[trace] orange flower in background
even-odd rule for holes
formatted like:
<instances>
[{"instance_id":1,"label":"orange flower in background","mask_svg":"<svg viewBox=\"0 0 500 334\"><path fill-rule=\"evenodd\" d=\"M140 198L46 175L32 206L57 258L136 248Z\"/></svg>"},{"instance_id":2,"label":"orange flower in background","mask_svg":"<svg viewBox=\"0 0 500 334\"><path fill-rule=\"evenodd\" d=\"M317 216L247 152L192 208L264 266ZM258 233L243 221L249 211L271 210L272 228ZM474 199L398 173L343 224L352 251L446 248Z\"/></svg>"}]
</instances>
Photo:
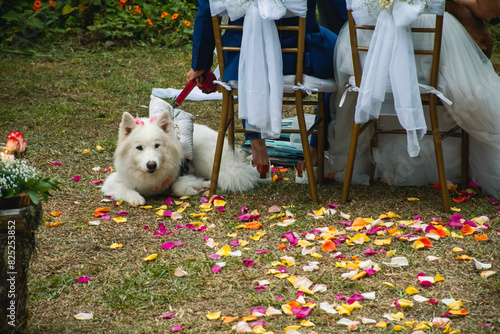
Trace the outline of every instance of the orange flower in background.
<instances>
[{"instance_id":1,"label":"orange flower in background","mask_svg":"<svg viewBox=\"0 0 500 334\"><path fill-rule=\"evenodd\" d=\"M191 24L188 20L185 20L184 23L188 28Z\"/></svg>"},{"instance_id":2,"label":"orange flower in background","mask_svg":"<svg viewBox=\"0 0 500 334\"><path fill-rule=\"evenodd\" d=\"M179 14L178 13L174 13L172 16L172 20L174 20L178 18Z\"/></svg>"},{"instance_id":3,"label":"orange flower in background","mask_svg":"<svg viewBox=\"0 0 500 334\"><path fill-rule=\"evenodd\" d=\"M53 8L57 7L56 6L56 2L51 0L49 1L49 5Z\"/></svg>"},{"instance_id":4,"label":"orange flower in background","mask_svg":"<svg viewBox=\"0 0 500 334\"><path fill-rule=\"evenodd\" d=\"M80 4L76 7L81 10L80 11L80 12L84 12L86 9L86 7L84 5Z\"/></svg>"},{"instance_id":5,"label":"orange flower in background","mask_svg":"<svg viewBox=\"0 0 500 334\"><path fill-rule=\"evenodd\" d=\"M117 5L118 7L123 8L123 3L121 2L120 1Z\"/></svg>"},{"instance_id":6,"label":"orange flower in background","mask_svg":"<svg viewBox=\"0 0 500 334\"><path fill-rule=\"evenodd\" d=\"M153 25L153 21L152 23L151 19L146 20L148 21L148 24L152 26Z\"/></svg>"},{"instance_id":7,"label":"orange flower in background","mask_svg":"<svg viewBox=\"0 0 500 334\"><path fill-rule=\"evenodd\" d=\"M33 10L36 11L40 10L42 6L42 2L40 0L36 0L34 1Z\"/></svg>"},{"instance_id":8,"label":"orange flower in background","mask_svg":"<svg viewBox=\"0 0 500 334\"><path fill-rule=\"evenodd\" d=\"M135 6L135 8L133 14L133 15L137 14L141 14L142 12L140 7L139 6Z\"/></svg>"},{"instance_id":9,"label":"orange flower in background","mask_svg":"<svg viewBox=\"0 0 500 334\"><path fill-rule=\"evenodd\" d=\"M161 17L162 19L170 14L166 13L168 12L163 12L161 15Z\"/></svg>"}]
</instances>

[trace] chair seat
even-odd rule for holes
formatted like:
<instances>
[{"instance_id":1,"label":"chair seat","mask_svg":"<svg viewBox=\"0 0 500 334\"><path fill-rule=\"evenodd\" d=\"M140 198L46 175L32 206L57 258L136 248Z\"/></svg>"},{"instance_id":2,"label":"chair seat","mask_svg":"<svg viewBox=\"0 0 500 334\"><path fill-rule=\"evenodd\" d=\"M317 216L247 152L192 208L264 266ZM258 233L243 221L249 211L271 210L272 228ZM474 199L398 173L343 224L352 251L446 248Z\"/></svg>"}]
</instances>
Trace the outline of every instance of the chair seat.
<instances>
[{"instance_id":1,"label":"chair seat","mask_svg":"<svg viewBox=\"0 0 500 334\"><path fill-rule=\"evenodd\" d=\"M310 90L328 93L332 93L337 91L337 85L333 78L331 79L323 79L312 76L307 75L303 74L303 83L304 87ZM295 85L295 75L283 75L284 81L284 93L293 93ZM238 80L232 80L228 82L232 89L238 89Z\"/></svg>"}]
</instances>

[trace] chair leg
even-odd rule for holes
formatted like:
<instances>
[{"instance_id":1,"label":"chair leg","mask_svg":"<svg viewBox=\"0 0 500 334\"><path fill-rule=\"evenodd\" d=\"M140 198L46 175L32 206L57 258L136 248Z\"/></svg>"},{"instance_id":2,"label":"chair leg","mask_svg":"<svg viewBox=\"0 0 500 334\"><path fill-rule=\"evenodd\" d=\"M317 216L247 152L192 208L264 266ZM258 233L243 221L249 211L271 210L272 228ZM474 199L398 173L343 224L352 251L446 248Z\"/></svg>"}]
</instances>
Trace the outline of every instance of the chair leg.
<instances>
[{"instance_id":1,"label":"chair leg","mask_svg":"<svg viewBox=\"0 0 500 334\"><path fill-rule=\"evenodd\" d=\"M444 210L447 214L450 210L450 203L449 194L445 172L444 161L443 157L442 144L437 113L437 106L436 102L437 97L435 95L431 95L430 100L429 107L431 123L437 166L440 185L443 203Z\"/></svg>"},{"instance_id":2,"label":"chair leg","mask_svg":"<svg viewBox=\"0 0 500 334\"><path fill-rule=\"evenodd\" d=\"M315 179L314 173L309 146L307 131L307 127L305 122L301 91L297 91L295 95L295 101L297 112L297 117L299 125L300 134L307 174L308 176L309 186L312 200L314 203L318 203L318 197Z\"/></svg>"},{"instance_id":3,"label":"chair leg","mask_svg":"<svg viewBox=\"0 0 500 334\"><path fill-rule=\"evenodd\" d=\"M356 153L360 129L360 124L354 123L352 130L351 136L351 140L349 150L348 157L345 174L344 179L343 189L342 196L342 203L346 203L348 199L352 177L353 170Z\"/></svg>"},{"instance_id":4,"label":"chair leg","mask_svg":"<svg viewBox=\"0 0 500 334\"><path fill-rule=\"evenodd\" d=\"M324 166L325 144L325 122L324 107L325 93L318 93L318 120L321 120L318 124L318 150L317 155L318 153L317 161L318 167L317 178L317 182L320 186L324 181Z\"/></svg>"},{"instance_id":5,"label":"chair leg","mask_svg":"<svg viewBox=\"0 0 500 334\"><path fill-rule=\"evenodd\" d=\"M228 140L229 144L234 151L235 145L234 138L234 128L235 130L234 123L234 96L232 96L229 92L228 95L228 115L226 119L226 124L228 125Z\"/></svg>"},{"instance_id":6,"label":"chair leg","mask_svg":"<svg viewBox=\"0 0 500 334\"><path fill-rule=\"evenodd\" d=\"M209 195L210 199L214 195L215 195L217 187L218 179L220 168L220 163L222 158L222 154L224 143L228 113L228 109L230 108L229 101L230 100L227 92L223 92L222 112L219 127L213 166L212 171L211 181Z\"/></svg>"}]
</instances>

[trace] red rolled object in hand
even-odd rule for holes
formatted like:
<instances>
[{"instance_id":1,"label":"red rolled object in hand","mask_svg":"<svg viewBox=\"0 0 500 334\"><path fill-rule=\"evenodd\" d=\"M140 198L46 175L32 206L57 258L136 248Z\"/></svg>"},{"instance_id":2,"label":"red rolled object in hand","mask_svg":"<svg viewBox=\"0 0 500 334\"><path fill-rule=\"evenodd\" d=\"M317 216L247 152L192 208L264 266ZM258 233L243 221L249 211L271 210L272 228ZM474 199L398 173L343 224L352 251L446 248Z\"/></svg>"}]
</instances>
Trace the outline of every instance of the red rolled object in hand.
<instances>
[{"instance_id":1,"label":"red rolled object in hand","mask_svg":"<svg viewBox=\"0 0 500 334\"><path fill-rule=\"evenodd\" d=\"M202 92L207 94L210 93L214 92L217 90L216 85L213 81L217 80L217 79L212 71L208 71L203 74L204 81L203 79L202 85L198 85L198 86Z\"/></svg>"},{"instance_id":2,"label":"red rolled object in hand","mask_svg":"<svg viewBox=\"0 0 500 334\"><path fill-rule=\"evenodd\" d=\"M216 78L213 72L207 71L202 75L203 79L202 84L198 86L202 92L207 94L216 91L216 86L213 82ZM178 96L176 98L173 104L174 108L178 107L185 99L194 88L197 84L196 83L196 79L189 81L188 83Z\"/></svg>"}]
</instances>

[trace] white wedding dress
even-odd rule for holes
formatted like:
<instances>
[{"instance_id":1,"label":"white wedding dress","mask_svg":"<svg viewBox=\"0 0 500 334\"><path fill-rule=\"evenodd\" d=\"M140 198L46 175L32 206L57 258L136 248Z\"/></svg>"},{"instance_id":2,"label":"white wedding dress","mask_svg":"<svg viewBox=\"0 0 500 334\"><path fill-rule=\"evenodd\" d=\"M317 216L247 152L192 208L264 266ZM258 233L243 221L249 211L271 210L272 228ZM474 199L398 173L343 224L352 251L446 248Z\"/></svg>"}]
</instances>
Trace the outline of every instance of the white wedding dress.
<instances>
[{"instance_id":1,"label":"white wedding dress","mask_svg":"<svg viewBox=\"0 0 500 334\"><path fill-rule=\"evenodd\" d=\"M500 199L500 77L496 74L492 65L463 27L453 16L445 12L438 88L453 104L444 106L440 118L440 127L447 130L458 124L470 134L469 157L469 175L473 181L479 185L485 193ZM426 136L420 142L420 151L416 157L409 157L406 138L399 135L380 135L374 153L376 167L375 176L393 185L418 185L433 184L439 182L435 158L432 136ZM329 129L329 138L330 148L327 154L327 159L337 181L343 182L356 103L355 94L347 92L341 108L339 104L353 71L348 27L347 23L339 34L335 50L334 62L336 79L339 90L331 102L331 110L337 110ZM355 162L352 182L368 185L370 172L369 131L364 131L359 138L357 154ZM448 138L443 143L443 148L447 179L455 183L460 181L460 138ZM429 60L419 55L416 62L418 82L427 82L430 64ZM419 16L412 26L432 26L435 20L433 15L424 14ZM378 125L393 128L399 124L397 117L384 117ZM413 38L415 48L423 44L430 45L432 36ZM381 114L395 113L393 103L383 102ZM359 36L359 45L368 45L371 33L367 32ZM427 118L426 122L430 127L430 122Z\"/></svg>"}]
</instances>

